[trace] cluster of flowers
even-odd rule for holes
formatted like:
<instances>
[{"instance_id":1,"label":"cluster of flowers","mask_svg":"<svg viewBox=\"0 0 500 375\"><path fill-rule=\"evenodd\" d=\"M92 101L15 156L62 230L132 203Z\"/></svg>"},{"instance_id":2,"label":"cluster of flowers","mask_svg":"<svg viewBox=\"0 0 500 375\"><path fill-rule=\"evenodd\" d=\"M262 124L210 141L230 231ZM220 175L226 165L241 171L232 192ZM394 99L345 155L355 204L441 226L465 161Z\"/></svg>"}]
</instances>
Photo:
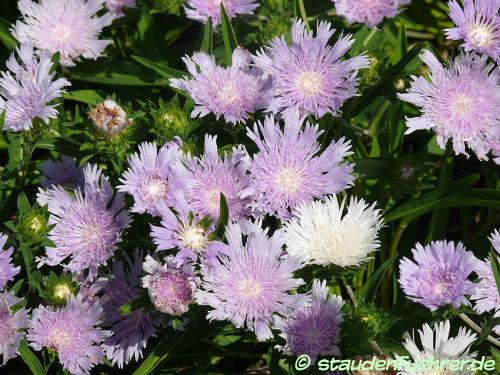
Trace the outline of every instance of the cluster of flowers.
<instances>
[{"instance_id":1,"label":"cluster of flowers","mask_svg":"<svg viewBox=\"0 0 500 375\"><path fill-rule=\"evenodd\" d=\"M246 131L259 150L251 156L244 146L235 146L230 153L219 155L215 137L206 136L203 156L184 154L179 140L158 147L153 143L143 143L131 158L116 190L96 165L77 166L73 159L45 163L37 203L48 206L51 246L45 247L45 256L37 259L39 266L63 266L81 286L75 297L70 290L61 292L68 301L64 307L39 306L31 312L17 306L21 300L5 290L0 296L0 348L4 363L16 355L23 335L35 350L50 348L56 352L64 368L73 374L85 374L105 357L120 367L141 357L143 349L161 324L187 313L191 302L210 307L206 319L225 320L255 333L258 340L272 339L277 331L287 344L279 348L288 354L337 355L339 351L342 298L329 295L326 281L315 280L309 293L298 292L306 283L293 274L307 265L359 266L379 247L378 232L382 225L382 211L362 199L336 197L353 184L353 165L345 161L351 153L350 142L343 139L320 146L320 127L305 120L307 116L339 115L343 102L357 95L358 71L371 63L365 55L345 59L354 38L342 35L333 46L328 43L335 32L327 22L318 23L315 35L302 21L293 22L291 45L281 36L254 55L240 47L233 51L231 67L218 66L213 56L199 52L184 59L191 76L171 80L172 87L186 91L196 104L192 117L212 114L231 123L245 122L258 109L270 114ZM422 116L408 119L408 133L418 129L433 129L442 148L450 138L456 153L466 154L466 145L481 159L500 153L500 112L499 69L487 59L499 60L498 0L466 0L464 11L452 0L450 16L458 27L446 31L450 39L464 39L464 52L446 67L428 50L421 55L431 72L431 81L415 76L410 89L399 97L421 108ZM46 122L58 115L52 103L70 83L65 78L53 79L51 56L58 51L62 66L71 67L81 58L97 58L111 41L99 40L99 33L135 1L99 0L19 0L22 19L13 27L13 35L22 43L17 52L21 63L12 55L0 80L0 109L6 111L4 130L17 131L30 130L36 117ZM434 310L447 304L460 307L471 295L478 313L493 310L498 314L499 298L489 262L477 260L459 244L436 242L414 249L415 262L402 259L400 283L408 297ZM133 197L131 212L159 217L160 224L151 226L150 235L158 251L151 256L137 249L131 257L119 250L123 233L133 220L125 204L125 193ZM386 17L394 17L406 1L335 1L337 12L351 22L364 22L372 28ZM90 114L99 129L115 137L127 123L126 114L114 101L108 100ZM220 2L188 0L185 13L192 19L220 23ZM12 264L12 247L0 253L0 291L21 271ZM257 7L255 0L222 0L229 16L252 13ZM468 355L468 347L477 337L462 329L449 355ZM125 315L120 308L138 299L145 287L155 310L137 309ZM226 202L229 216L224 239L216 236L222 202ZM270 234L261 220L267 215L283 220L283 227ZM449 322L436 327L436 348L449 338ZM404 345L415 356L432 355L419 352L410 338ZM430 326L423 326L422 342L434 339ZM492 236L493 246L500 253L500 237L497 231ZM482 278L476 285L467 280L473 270ZM104 5L110 10L98 16ZM3 249L7 238L1 237L0 244Z\"/></svg>"}]
</instances>

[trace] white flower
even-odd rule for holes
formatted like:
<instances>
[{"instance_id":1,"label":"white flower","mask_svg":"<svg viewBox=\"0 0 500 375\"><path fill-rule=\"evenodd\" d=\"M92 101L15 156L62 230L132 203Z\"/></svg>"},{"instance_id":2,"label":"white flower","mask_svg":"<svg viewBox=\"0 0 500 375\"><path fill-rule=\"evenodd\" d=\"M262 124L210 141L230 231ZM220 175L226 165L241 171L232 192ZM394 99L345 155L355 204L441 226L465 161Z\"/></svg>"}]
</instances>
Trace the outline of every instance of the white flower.
<instances>
[{"instance_id":1,"label":"white flower","mask_svg":"<svg viewBox=\"0 0 500 375\"><path fill-rule=\"evenodd\" d=\"M462 360L473 359L477 353L469 353L469 349L471 345L476 339L476 334L462 327L459 330L458 335L454 337L450 337L450 322L447 320L436 325L433 330L428 324L424 324L421 330L418 330L423 350L419 349L416 344L414 335L406 339L403 345L412 357L414 364L418 361L431 360ZM470 374L470 371L451 371L448 369L436 370L421 372L417 372L413 370L406 372L402 371L400 375L461 375Z\"/></svg>"},{"instance_id":2,"label":"white flower","mask_svg":"<svg viewBox=\"0 0 500 375\"><path fill-rule=\"evenodd\" d=\"M318 201L305 205L301 205L294 213L293 217L285 226L286 245L289 253L311 263L322 265L335 264L343 267L357 265L367 259L368 254L378 248L380 244L377 238L378 232L382 225L381 210L375 208L375 203L371 206L362 199L352 198L346 207L345 200L339 205L336 197L330 197L323 202Z\"/></svg>"}]
</instances>

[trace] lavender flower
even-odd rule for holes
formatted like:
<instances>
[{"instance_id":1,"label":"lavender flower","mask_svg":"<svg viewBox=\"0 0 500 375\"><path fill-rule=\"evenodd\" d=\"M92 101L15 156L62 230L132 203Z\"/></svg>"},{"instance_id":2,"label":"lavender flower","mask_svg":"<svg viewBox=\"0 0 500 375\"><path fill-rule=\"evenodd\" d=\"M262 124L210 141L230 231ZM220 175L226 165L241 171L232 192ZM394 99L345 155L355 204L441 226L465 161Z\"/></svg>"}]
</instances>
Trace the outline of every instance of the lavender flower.
<instances>
[{"instance_id":1,"label":"lavender flower","mask_svg":"<svg viewBox=\"0 0 500 375\"><path fill-rule=\"evenodd\" d=\"M453 242L435 241L424 247L418 243L412 251L415 262L405 257L400 261L400 275L399 282L408 298L425 306L431 311L450 303L454 308L459 308L462 304L469 305L466 295L474 293L474 284L467 279L475 267L475 259L472 253L466 250L460 242L456 246Z\"/></svg>"},{"instance_id":2,"label":"lavender flower","mask_svg":"<svg viewBox=\"0 0 500 375\"><path fill-rule=\"evenodd\" d=\"M17 63L14 52L6 62L8 72L1 72L0 85L0 113L5 111L5 120L3 129L15 132L32 129L34 118L39 118L48 123L50 118L56 118L58 113L54 105L47 105L52 101L62 95L62 89L70 84L66 79L60 78L54 81L54 73L49 73L52 67L51 54L45 51L36 53L30 43L24 43L16 50L21 62Z\"/></svg>"},{"instance_id":3,"label":"lavender flower","mask_svg":"<svg viewBox=\"0 0 500 375\"><path fill-rule=\"evenodd\" d=\"M479 283L475 284L475 290L470 299L475 300L475 304L474 308L477 313L481 314L487 311L500 311L500 297L498 293L498 290L492 269L492 265L488 258L483 261L477 261L475 271L480 280ZM499 256L500 261L500 232L497 230L491 234L490 240L492 244Z\"/></svg>"},{"instance_id":4,"label":"lavender flower","mask_svg":"<svg viewBox=\"0 0 500 375\"><path fill-rule=\"evenodd\" d=\"M450 323L447 319L447 321L436 324L433 330L428 324L424 324L421 330L418 330L423 351L418 347L414 335L406 339L403 345L410 354L414 362L407 365L410 366L397 374L404 375L428 375L434 373L448 374L452 371L445 367L440 369L434 368L430 371L420 371L422 367L418 368L418 363L421 365L425 360L440 361L444 364L446 360L469 360L475 358L476 353L469 353L470 346L476 339L476 334L462 327L459 330L458 334L454 337L450 337ZM453 373L460 375L469 375L471 371L455 371Z\"/></svg>"},{"instance_id":5,"label":"lavender flower","mask_svg":"<svg viewBox=\"0 0 500 375\"><path fill-rule=\"evenodd\" d=\"M340 351L337 345L340 343L340 324L343 320L340 310L344 302L340 296L334 296L328 297L328 288L325 281L314 280L312 288L312 303L303 307L298 310L293 312L291 317L284 319L278 317L276 327L281 330L281 336L287 341L284 347L278 346L279 349L290 355L296 354L297 355L307 354L314 361L318 355L325 355L336 356L340 355Z\"/></svg>"},{"instance_id":6,"label":"lavender flower","mask_svg":"<svg viewBox=\"0 0 500 375\"><path fill-rule=\"evenodd\" d=\"M118 186L118 190L132 195L134 199L133 212L142 213L147 212L153 215L160 215L157 207L160 202L164 202L168 205L172 205L173 191L185 189L187 183L186 178L186 171L180 160L181 154L177 147L164 147L157 150L156 144L144 142L139 147L139 153L136 153L128 159L129 169L124 172L123 176L119 181L123 184Z\"/></svg>"},{"instance_id":7,"label":"lavender flower","mask_svg":"<svg viewBox=\"0 0 500 375\"><path fill-rule=\"evenodd\" d=\"M150 256L147 256L143 266L144 271L148 273L142 280L143 287L147 288L151 300L158 311L175 316L180 316L187 312L193 300L197 288L198 280L195 275L193 265L188 262L178 268L173 262L171 257L167 258L165 263L161 264Z\"/></svg>"},{"instance_id":8,"label":"lavender flower","mask_svg":"<svg viewBox=\"0 0 500 375\"><path fill-rule=\"evenodd\" d=\"M383 223L380 210L375 208L375 204L370 205L362 199L353 198L346 204L345 198L340 205L336 197L326 198L325 202L317 201L301 205L294 211L292 219L285 224L285 238L288 253L310 263L324 265L334 264L342 267L351 266L357 266L368 259L369 254L380 247L380 243L378 239L378 233Z\"/></svg>"},{"instance_id":9,"label":"lavender flower","mask_svg":"<svg viewBox=\"0 0 500 375\"><path fill-rule=\"evenodd\" d=\"M401 6L411 3L411 0L379 0L375 1L371 0L332 0L335 4L336 13L341 16L345 17L349 24L358 23L365 23L368 27L373 28L382 22L384 18L393 18L398 14Z\"/></svg>"},{"instance_id":10,"label":"lavender flower","mask_svg":"<svg viewBox=\"0 0 500 375\"><path fill-rule=\"evenodd\" d=\"M474 51L488 55L493 59L500 63L500 18L499 14L500 0L463 0L463 10L456 0L453 0L448 3L450 10L450 17L455 25L455 28L445 29L448 38L454 40L463 40L464 42L461 46L467 51Z\"/></svg>"},{"instance_id":11,"label":"lavender flower","mask_svg":"<svg viewBox=\"0 0 500 375\"><path fill-rule=\"evenodd\" d=\"M199 216L192 214L183 193L174 193L174 208L177 213L177 215L169 208L164 204L159 207L160 214L162 219L160 226L151 226L151 236L154 242L157 246L157 250L168 250L177 248L180 250L172 261L178 265L181 265L189 261L195 262L199 256L210 263L212 263L217 255L225 248L224 244L210 238L214 230L214 225L207 226Z\"/></svg>"},{"instance_id":12,"label":"lavender flower","mask_svg":"<svg viewBox=\"0 0 500 375\"><path fill-rule=\"evenodd\" d=\"M13 280L16 275L20 273L20 266L16 267L11 263L12 261L13 247L9 247L9 248L5 250L4 247L8 238L6 235L0 235L0 292L4 289L8 282Z\"/></svg>"},{"instance_id":13,"label":"lavender flower","mask_svg":"<svg viewBox=\"0 0 500 375\"><path fill-rule=\"evenodd\" d=\"M369 66L369 61L364 55L341 61L341 58L347 53L354 41L351 36L341 36L333 46L328 45L329 40L335 31L328 22L318 22L316 36L306 30L304 23L299 20L292 25L292 44L288 46L284 37L274 39L268 48L260 51L252 58L255 64L272 78L271 97L267 104L267 110L276 113L288 108L296 108L303 114L321 117L327 113L337 114L344 101L356 95L357 79L358 70Z\"/></svg>"},{"instance_id":14,"label":"lavender flower","mask_svg":"<svg viewBox=\"0 0 500 375\"><path fill-rule=\"evenodd\" d=\"M265 82L261 77L262 73L258 69L250 68L251 56L249 52L239 47L233 51L231 67L221 67L216 64L214 57L202 52L195 53L192 58L185 56L183 60L192 76L191 78L171 79L170 83L172 87L185 91L191 96L196 105L191 114L193 118L198 116L203 117L212 112L219 119L222 115L227 122L236 123L245 121L254 111L263 107L267 92L265 90Z\"/></svg>"},{"instance_id":15,"label":"lavender flower","mask_svg":"<svg viewBox=\"0 0 500 375\"><path fill-rule=\"evenodd\" d=\"M61 162L55 162L50 160L46 160L39 166L43 176L40 183L43 188L47 188L59 185L67 189L73 190L78 188L83 189L84 187L85 179L82 166L77 166L75 159L63 155Z\"/></svg>"},{"instance_id":16,"label":"lavender flower","mask_svg":"<svg viewBox=\"0 0 500 375\"><path fill-rule=\"evenodd\" d=\"M265 119L264 124L258 123L254 125L254 131L249 130L248 135L256 144L259 149L258 153L254 155L251 170L251 179L250 186L244 193L254 195L258 206L271 215L275 214L284 219L290 218L290 211L300 204L309 202L316 198L322 198L329 194L335 194L345 189L352 184L353 178L351 174L353 166L344 162L344 158L352 153L350 149L350 143L342 138L337 142L333 142L319 155L320 145L318 140L323 131L318 131L318 125L314 126L307 122L305 128L301 129L306 117L300 117L298 110L288 110L283 113L285 125L282 132L272 116Z\"/></svg>"},{"instance_id":17,"label":"lavender flower","mask_svg":"<svg viewBox=\"0 0 500 375\"><path fill-rule=\"evenodd\" d=\"M119 18L124 16L124 10L127 8L136 8L136 0L106 0L105 5L108 10L113 14L115 18Z\"/></svg>"},{"instance_id":18,"label":"lavender flower","mask_svg":"<svg viewBox=\"0 0 500 375\"><path fill-rule=\"evenodd\" d=\"M14 314L10 308L24 300L16 297L12 294L8 293L0 293L0 354L2 357L2 361L1 365L5 365L8 360L17 357L19 344L25 334L22 329L27 328L29 325L28 313L26 309L20 307Z\"/></svg>"},{"instance_id":19,"label":"lavender flower","mask_svg":"<svg viewBox=\"0 0 500 375\"><path fill-rule=\"evenodd\" d=\"M111 43L111 40L99 40L98 38L103 28L111 24L114 16L108 12L99 17L97 13L102 10L105 0L41 0L37 2L30 0L18 0L18 7L23 19L16 22L13 31L13 36L21 42L32 41L37 49L48 51L52 54L60 52L60 61L63 66L74 66L76 61L81 57L89 59L97 59L102 53L106 46Z\"/></svg>"},{"instance_id":20,"label":"lavender flower","mask_svg":"<svg viewBox=\"0 0 500 375\"><path fill-rule=\"evenodd\" d=\"M83 189L78 188L74 191L74 195L69 193L61 186L52 187L46 190L40 189L37 200L40 205L47 205L50 213L49 224L56 224L49 235L49 239L54 242L55 247L46 247L46 257L38 259L39 265L46 264L52 266L61 264L73 272L79 273L89 268L89 276L96 275L98 267L106 263L112 256L121 237L121 232L128 227L130 220L128 211L124 209L124 196L120 193L115 194L108 180L96 166L86 165L83 170L85 183ZM66 257L71 257L67 264L62 263Z\"/></svg>"},{"instance_id":21,"label":"lavender flower","mask_svg":"<svg viewBox=\"0 0 500 375\"><path fill-rule=\"evenodd\" d=\"M221 5L222 3L229 19L230 19L237 15L244 14L253 14L253 12L259 5L257 0L220 0L215 1L199 0L188 0L185 9L186 14L188 18L202 22L207 23L210 17L214 27L221 23Z\"/></svg>"},{"instance_id":22,"label":"lavender flower","mask_svg":"<svg viewBox=\"0 0 500 375\"><path fill-rule=\"evenodd\" d=\"M414 77L410 89L405 94L399 94L400 98L421 108L422 113L420 117L407 118L407 134L420 129L431 129L436 132L438 145L444 149L448 139L452 140L455 153L468 155L465 149L466 144L481 159L487 159L486 155L491 148L490 141L500 121L500 90L499 86L500 70L487 63L487 57L474 54L465 54L450 62L449 67L443 66L430 51L424 51L421 57L430 69L431 83L423 77Z\"/></svg>"},{"instance_id":23,"label":"lavender flower","mask_svg":"<svg viewBox=\"0 0 500 375\"><path fill-rule=\"evenodd\" d=\"M234 147L231 154L219 157L215 136L205 135L204 155L197 157L188 157L186 164L189 171L189 177L191 181L191 185L186 196L193 212L203 217L207 216L216 222L219 216L221 192L225 197L228 205L230 218L236 221L249 216L252 212L249 207L253 198L248 194L243 194L244 189L248 188L249 182L247 172L250 167L250 161L244 146Z\"/></svg>"},{"instance_id":24,"label":"lavender flower","mask_svg":"<svg viewBox=\"0 0 500 375\"><path fill-rule=\"evenodd\" d=\"M156 336L156 328L159 324L159 320L150 312L146 312L142 308L134 310L126 316L120 312L120 307L136 300L139 296L139 286L141 274L142 258L142 252L136 250L132 260L124 253L125 263L115 260L112 265L112 276L108 281L104 289L104 294L101 300L104 311L104 320L103 325L114 334L104 344L105 352L108 359L121 368L133 359L137 361L142 357L142 352L150 338Z\"/></svg>"},{"instance_id":25,"label":"lavender flower","mask_svg":"<svg viewBox=\"0 0 500 375\"><path fill-rule=\"evenodd\" d=\"M35 350L40 351L44 348L50 348L56 352L63 367L72 375L89 374L91 369L97 364L102 363L104 354L101 343L109 336L109 332L102 330L99 326L102 310L98 303L88 304L84 303L81 296L77 295L76 297L71 296L65 307L54 310L48 307L40 306L33 311L31 326L27 335L27 339Z\"/></svg>"},{"instance_id":26,"label":"lavender flower","mask_svg":"<svg viewBox=\"0 0 500 375\"><path fill-rule=\"evenodd\" d=\"M260 229L262 222L258 220L254 223L248 221L241 224L231 222L226 229L226 236L228 243L227 253L219 256L217 264L210 267L203 267L201 271L203 278L201 288L196 295L197 303L204 305L208 305L215 309L208 312L207 319L228 320L238 328L245 328L255 332L259 341L267 340L273 336L270 327L277 313L284 315L303 304L305 295L288 293L304 283L302 279L293 278L293 272L302 267L302 263L294 257L283 255L282 248L284 241L282 233L278 231L274 233L272 237L267 237L267 230ZM247 237L244 244L242 235Z\"/></svg>"}]
</instances>

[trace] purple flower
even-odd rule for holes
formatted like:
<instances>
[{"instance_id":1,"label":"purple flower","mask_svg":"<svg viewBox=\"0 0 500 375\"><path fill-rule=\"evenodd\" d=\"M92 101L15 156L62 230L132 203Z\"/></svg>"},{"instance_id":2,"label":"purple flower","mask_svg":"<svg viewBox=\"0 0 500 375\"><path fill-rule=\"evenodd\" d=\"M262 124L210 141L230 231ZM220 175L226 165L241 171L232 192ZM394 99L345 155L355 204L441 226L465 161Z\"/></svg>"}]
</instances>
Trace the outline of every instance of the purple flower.
<instances>
[{"instance_id":1,"label":"purple flower","mask_svg":"<svg viewBox=\"0 0 500 375\"><path fill-rule=\"evenodd\" d=\"M43 188L47 188L59 185L67 189L73 190L79 188L83 189L85 181L83 170L83 167L77 165L75 159L63 155L61 162L56 162L49 160L43 161L40 167L43 177L41 180L40 184Z\"/></svg>"},{"instance_id":2,"label":"purple flower","mask_svg":"<svg viewBox=\"0 0 500 375\"><path fill-rule=\"evenodd\" d=\"M40 351L45 347L53 350L57 353L59 360L65 369L72 375L89 374L91 369L97 364L103 362L103 350L100 344L109 336L109 332L99 328L102 310L98 303L87 304L82 301L82 296L70 297L65 307L54 310L48 307L40 306L33 311L31 326L27 335L27 339L35 350Z\"/></svg>"},{"instance_id":3,"label":"purple flower","mask_svg":"<svg viewBox=\"0 0 500 375\"><path fill-rule=\"evenodd\" d=\"M23 19L16 22L12 31L15 38L21 42L32 41L37 49L50 51L51 55L59 51L61 66L74 66L76 61L81 57L89 59L97 59L102 53L106 46L112 42L111 40L99 40L98 38L103 28L111 24L114 16L108 12L99 17L97 13L103 9L104 0L41 0L37 2L30 0L19 0L18 7Z\"/></svg>"},{"instance_id":4,"label":"purple flower","mask_svg":"<svg viewBox=\"0 0 500 375\"><path fill-rule=\"evenodd\" d=\"M8 238L6 235L0 235L0 292L4 289L8 282L13 280L16 275L20 273L20 267L14 267L12 261L13 247L10 247L4 251L4 247Z\"/></svg>"},{"instance_id":5,"label":"purple flower","mask_svg":"<svg viewBox=\"0 0 500 375\"><path fill-rule=\"evenodd\" d=\"M207 23L210 17L214 27L221 23L221 5L222 3L229 19L240 14L253 14L253 12L259 5L257 0L218 0L214 1L200 0L188 0L185 9L186 14L188 18L202 22Z\"/></svg>"},{"instance_id":6,"label":"purple flower","mask_svg":"<svg viewBox=\"0 0 500 375\"><path fill-rule=\"evenodd\" d=\"M305 295L288 293L304 283L302 279L295 279L293 273L304 265L296 258L283 254L284 239L281 231L277 231L269 238L266 230L261 229L262 222L258 220L254 223L248 221L241 223L229 223L226 229L226 236L228 243L227 253L219 256L217 263L209 267L202 267L201 273L203 277L202 284L196 295L197 302L202 305L210 305L213 309L208 313L207 318L218 320L229 320L238 328L245 328L256 333L259 342L273 337L270 327L274 320L276 314L285 315L303 304ZM245 244L242 236L246 236Z\"/></svg>"},{"instance_id":7,"label":"purple flower","mask_svg":"<svg viewBox=\"0 0 500 375\"><path fill-rule=\"evenodd\" d=\"M463 40L464 42L461 46L467 51L474 51L488 55L493 59L500 63L500 18L499 14L500 0L463 0L463 10L456 0L453 0L448 3L450 10L450 17L455 25L455 28L445 29L448 39L457 40Z\"/></svg>"},{"instance_id":8,"label":"purple flower","mask_svg":"<svg viewBox=\"0 0 500 375\"><path fill-rule=\"evenodd\" d=\"M483 261L477 261L475 271L480 280L475 286L475 290L470 299L475 300L475 304L474 308L477 313L481 314L487 311L500 311L500 297L498 293L498 290L492 269L492 265L488 258ZM500 261L500 232L497 230L491 234L490 240L492 244L499 256Z\"/></svg>"},{"instance_id":9,"label":"purple flower","mask_svg":"<svg viewBox=\"0 0 500 375\"><path fill-rule=\"evenodd\" d=\"M347 188L352 184L353 178L351 174L353 166L344 162L344 158L352 153L350 149L350 143L342 138L337 142L333 142L320 154L320 145L318 140L323 131L318 131L318 125L314 126L307 122L303 131L301 129L306 117L300 117L298 110L287 110L282 114L285 123L283 132L272 116L265 119L264 124L258 123L254 125L254 131L249 130L248 135L256 144L259 150L254 156L250 175L251 179L250 186L244 193L254 195L258 206L271 215L275 214L284 220L290 218L290 211L300 204L309 202L316 198L322 198L329 194L335 194Z\"/></svg>"},{"instance_id":10,"label":"purple flower","mask_svg":"<svg viewBox=\"0 0 500 375\"><path fill-rule=\"evenodd\" d=\"M232 57L232 65L228 67L222 67L217 65L214 57L202 52L195 53L192 58L185 56L183 60L192 76L191 78L172 79L170 83L172 87L185 91L192 97L196 105L191 114L193 118L198 116L203 117L212 112L219 119L222 115L227 122L236 123L245 121L255 110L263 108L267 93L264 86L266 82L261 78L262 74L258 69L250 68L251 56L249 52L239 47L234 50Z\"/></svg>"},{"instance_id":11,"label":"purple flower","mask_svg":"<svg viewBox=\"0 0 500 375\"><path fill-rule=\"evenodd\" d=\"M158 206L162 201L171 206L174 191L185 189L187 183L186 176L186 171L181 162L181 153L177 147L163 147L158 150L156 144L144 142L139 147L139 153L135 153L128 159L129 169L123 173L123 177L119 180L122 184L117 187L119 191L128 193L134 197L134 204L132 208L132 212L142 213L146 212L156 216L159 215Z\"/></svg>"},{"instance_id":12,"label":"purple flower","mask_svg":"<svg viewBox=\"0 0 500 375\"><path fill-rule=\"evenodd\" d=\"M193 266L190 262L178 267L174 264L171 257L167 258L165 263L161 264L150 256L147 256L143 265L143 269L149 274L142 278L143 287L147 288L151 300L157 310L161 312L175 316L180 316L184 314L188 311L190 305L193 301L199 280L195 275Z\"/></svg>"},{"instance_id":13,"label":"purple flower","mask_svg":"<svg viewBox=\"0 0 500 375\"><path fill-rule=\"evenodd\" d=\"M15 313L12 312L11 308L22 301L24 299L15 297L13 294L7 293L0 293L0 354L2 357L2 361L1 365L5 365L8 360L17 356L19 344L25 334L21 330L29 326L28 312L23 308L16 309Z\"/></svg>"},{"instance_id":14,"label":"purple flower","mask_svg":"<svg viewBox=\"0 0 500 375\"><path fill-rule=\"evenodd\" d=\"M466 295L474 293L474 284L468 278L475 266L475 258L471 252L467 251L460 242L456 246L453 242L435 241L424 247L418 243L412 251L415 262L405 257L400 261L400 275L399 282L405 293L409 299L422 304L432 311L449 303L455 308L459 308L462 304L469 305Z\"/></svg>"},{"instance_id":15,"label":"purple flower","mask_svg":"<svg viewBox=\"0 0 500 375\"><path fill-rule=\"evenodd\" d=\"M0 85L0 112L5 111L5 121L3 129L15 132L32 129L34 118L40 118L47 124L51 118L56 118L58 113L54 105L47 105L62 94L62 89L70 84L66 79L60 78L54 81L54 73L50 73L52 66L51 55L48 51L35 52L31 44L25 43L16 50L21 61L18 63L13 52L6 63L8 72L1 72Z\"/></svg>"},{"instance_id":16,"label":"purple flower","mask_svg":"<svg viewBox=\"0 0 500 375\"><path fill-rule=\"evenodd\" d=\"M249 181L247 174L251 164L244 146L234 147L230 155L219 156L215 136L205 135L204 155L197 157L188 157L186 162L191 182L186 198L193 212L203 217L208 215L213 221L217 221L220 212L220 197L222 192L228 204L230 218L236 221L251 215L250 205L252 201L251 196L241 193L248 187Z\"/></svg>"},{"instance_id":17,"label":"purple flower","mask_svg":"<svg viewBox=\"0 0 500 375\"><path fill-rule=\"evenodd\" d=\"M368 27L373 28L382 22L384 18L394 18L399 12L399 8L403 5L409 4L411 0L341 0L332 0L335 4L336 13L345 18L349 24L358 23L365 23Z\"/></svg>"},{"instance_id":18,"label":"purple flower","mask_svg":"<svg viewBox=\"0 0 500 375\"><path fill-rule=\"evenodd\" d=\"M344 302L340 296L334 296L328 297L328 288L325 281L314 280L312 288L312 303L292 312L291 317L284 319L278 318L276 326L283 333L279 334L287 341L284 347L278 346L278 348L290 355L299 355L306 354L314 360L319 355L324 355L337 356L341 354L338 345L340 342L340 324L343 320L340 310Z\"/></svg>"},{"instance_id":19,"label":"purple flower","mask_svg":"<svg viewBox=\"0 0 500 375\"><path fill-rule=\"evenodd\" d=\"M151 312L147 312L142 308L133 310L130 314L125 315L120 312L120 307L136 300L139 296L142 261L142 252L136 250L132 260L124 253L126 264L120 261L114 261L112 265L112 275L104 289L104 294L101 301L104 311L104 320L103 325L114 334L104 343L106 357L121 368L133 359L137 361L142 357L142 351L146 346L149 339L156 336L156 327L160 322Z\"/></svg>"},{"instance_id":20,"label":"purple flower","mask_svg":"<svg viewBox=\"0 0 500 375\"><path fill-rule=\"evenodd\" d=\"M218 241L211 239L210 237L214 230L214 226L206 224L203 219L196 215L192 214L185 198L183 194L178 192L174 194L174 208L178 215L165 205L160 206L159 211L162 219L160 226L151 226L151 236L154 242L157 246L157 250L170 250L178 247L179 251L173 260L178 266L188 261L195 262L199 257L211 263L219 253L224 249L225 245Z\"/></svg>"},{"instance_id":21,"label":"purple flower","mask_svg":"<svg viewBox=\"0 0 500 375\"><path fill-rule=\"evenodd\" d=\"M124 15L124 9L129 8L136 8L136 0L106 0L105 5L108 10L117 18L125 16Z\"/></svg>"},{"instance_id":22,"label":"purple flower","mask_svg":"<svg viewBox=\"0 0 500 375\"><path fill-rule=\"evenodd\" d=\"M98 267L106 263L112 256L115 251L123 230L128 227L130 220L128 211L124 209L124 199L121 193L115 194L111 185L108 180L96 166L86 165L83 170L85 183L83 189L77 188L72 195L61 186L54 186L46 190L40 190L36 199L40 205L47 205L50 213L49 224L55 224L49 235L49 239L54 242L55 247L46 247L46 257L39 259L39 265L46 264L52 266L61 264L73 272L80 273L89 268L89 276L96 275ZM67 257L71 257L67 264L62 263Z\"/></svg>"},{"instance_id":23,"label":"purple flower","mask_svg":"<svg viewBox=\"0 0 500 375\"><path fill-rule=\"evenodd\" d=\"M430 51L425 51L420 55L430 70L430 82L424 77L414 77L410 89L405 94L399 94L400 98L415 105L420 108L422 113L420 117L407 118L407 134L420 129L431 129L436 132L438 145L444 149L448 138L452 140L455 153L468 155L465 149L466 144L476 154L479 159L487 159L486 155L490 150L490 140L496 132L495 130L500 122L500 90L499 86L500 74L499 68L487 63L487 56L481 56L474 54L465 54L458 57L447 66L443 66Z\"/></svg>"},{"instance_id":24,"label":"purple flower","mask_svg":"<svg viewBox=\"0 0 500 375\"><path fill-rule=\"evenodd\" d=\"M259 52L253 58L254 63L272 78L271 97L267 104L267 110L275 113L280 112L288 108L296 108L303 114L321 117L327 113L337 115L344 101L356 95L357 79L358 70L369 66L369 61L364 55L341 61L341 58L347 53L354 41L350 35L340 37L333 46L328 45L328 41L335 31L328 22L319 22L317 27L316 36L306 30L304 23L299 20L292 25L292 44L288 46L284 36L274 39L266 49Z\"/></svg>"}]
</instances>

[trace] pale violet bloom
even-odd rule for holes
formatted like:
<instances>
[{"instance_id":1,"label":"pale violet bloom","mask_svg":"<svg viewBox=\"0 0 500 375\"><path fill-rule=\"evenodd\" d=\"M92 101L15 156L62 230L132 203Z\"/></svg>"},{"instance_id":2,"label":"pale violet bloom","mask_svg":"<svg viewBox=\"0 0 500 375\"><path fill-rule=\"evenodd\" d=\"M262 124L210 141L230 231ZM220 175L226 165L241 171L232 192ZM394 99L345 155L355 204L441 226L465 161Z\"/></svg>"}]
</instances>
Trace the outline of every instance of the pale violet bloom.
<instances>
[{"instance_id":1,"label":"pale violet bloom","mask_svg":"<svg viewBox=\"0 0 500 375\"><path fill-rule=\"evenodd\" d=\"M23 299L15 297L12 293L0 293L0 355L3 357L0 366L5 365L7 361L15 357L19 354L18 348L21 341L25 334L24 330L29 326L29 322L28 311L23 308L19 308L13 313L13 306L21 303Z\"/></svg>"},{"instance_id":2,"label":"pale violet bloom","mask_svg":"<svg viewBox=\"0 0 500 375\"><path fill-rule=\"evenodd\" d=\"M8 238L7 235L0 235L0 292L4 289L8 282L13 280L16 275L20 273L21 267L17 266L16 268L12 262L12 257L14 250L12 246L6 249L4 248Z\"/></svg>"},{"instance_id":3,"label":"pale violet bloom","mask_svg":"<svg viewBox=\"0 0 500 375\"><path fill-rule=\"evenodd\" d=\"M384 18L394 18L400 11L402 6L409 4L412 0L333 0L337 15L343 16L349 24L358 23L363 23L372 28L383 22Z\"/></svg>"},{"instance_id":4,"label":"pale violet bloom","mask_svg":"<svg viewBox=\"0 0 500 375\"><path fill-rule=\"evenodd\" d=\"M221 4L223 5L229 19L241 14L253 14L254 10L259 6L258 0L187 0L185 7L186 16L191 19L206 23L207 23L210 18L214 27L221 23Z\"/></svg>"},{"instance_id":5,"label":"pale violet bloom","mask_svg":"<svg viewBox=\"0 0 500 375\"><path fill-rule=\"evenodd\" d=\"M24 42L16 51L20 61L16 60L15 53L12 53L6 64L8 71L1 72L0 85L0 113L5 111L5 121L2 129L16 132L31 129L36 118L40 119L47 123L59 114L54 105L49 104L56 99L62 96L63 88L71 84L65 79L61 78L54 80L55 74L50 72L53 65L50 52L44 51L34 51L32 45Z\"/></svg>"},{"instance_id":6,"label":"pale violet bloom","mask_svg":"<svg viewBox=\"0 0 500 375\"><path fill-rule=\"evenodd\" d=\"M124 16L124 12L126 8L136 8L137 4L136 5L136 0L106 0L105 5L108 10L117 18L122 17Z\"/></svg>"},{"instance_id":7,"label":"pale violet bloom","mask_svg":"<svg viewBox=\"0 0 500 375\"><path fill-rule=\"evenodd\" d=\"M15 38L22 42L31 41L38 50L46 50L53 54L59 51L61 65L69 67L74 65L81 57L88 59L96 59L102 55L103 51L112 41L99 39L102 29L112 23L114 16L110 13L98 14L102 9L106 0L18 0L18 6L22 19L18 20L12 30Z\"/></svg>"}]
</instances>

